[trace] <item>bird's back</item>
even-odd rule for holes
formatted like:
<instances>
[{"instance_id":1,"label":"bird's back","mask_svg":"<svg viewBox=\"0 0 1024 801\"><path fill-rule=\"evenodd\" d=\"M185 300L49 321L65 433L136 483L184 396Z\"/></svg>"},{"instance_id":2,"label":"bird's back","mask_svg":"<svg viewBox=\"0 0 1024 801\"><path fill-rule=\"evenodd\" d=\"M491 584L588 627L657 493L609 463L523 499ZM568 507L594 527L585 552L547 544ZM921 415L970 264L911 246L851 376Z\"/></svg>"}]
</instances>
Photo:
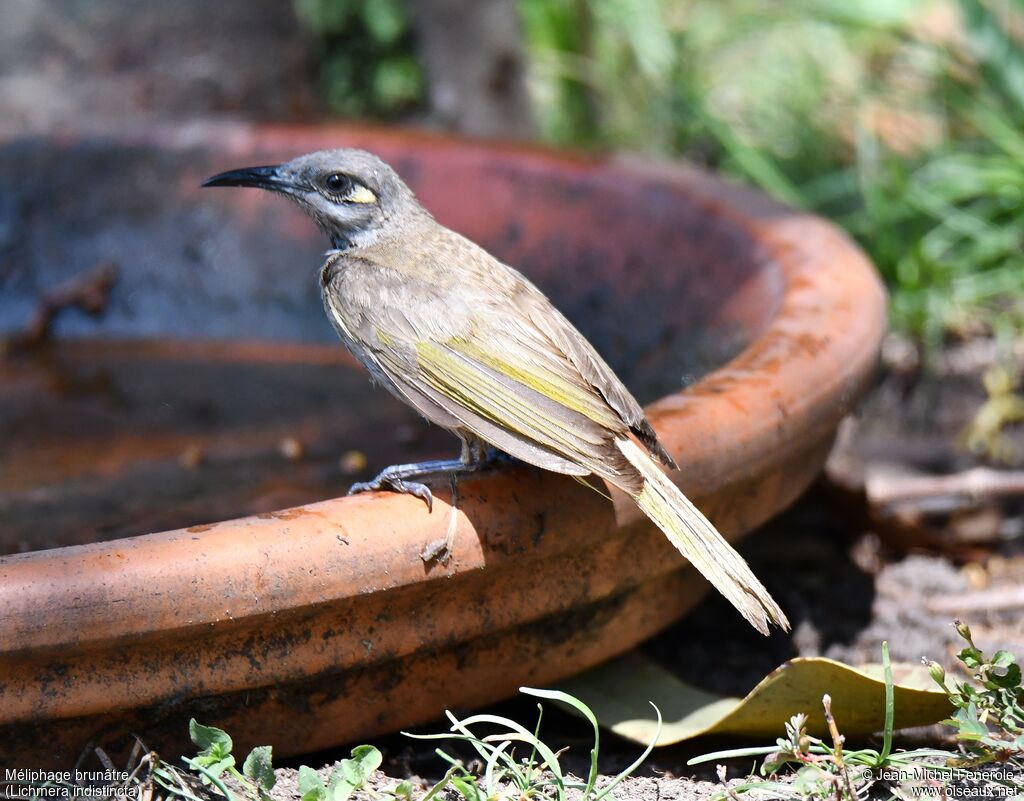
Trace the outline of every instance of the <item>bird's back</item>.
<instances>
[{"instance_id":1,"label":"bird's back","mask_svg":"<svg viewBox=\"0 0 1024 801\"><path fill-rule=\"evenodd\" d=\"M632 431L662 462L671 463L635 399L582 335L528 279L464 237L433 222L399 239L385 239L340 255L325 301L337 328L369 370L435 422L453 429L453 418L462 427L526 461L561 472L597 473L615 481L626 481L631 470L623 464L611 441ZM342 328L359 326L347 335Z\"/></svg>"}]
</instances>

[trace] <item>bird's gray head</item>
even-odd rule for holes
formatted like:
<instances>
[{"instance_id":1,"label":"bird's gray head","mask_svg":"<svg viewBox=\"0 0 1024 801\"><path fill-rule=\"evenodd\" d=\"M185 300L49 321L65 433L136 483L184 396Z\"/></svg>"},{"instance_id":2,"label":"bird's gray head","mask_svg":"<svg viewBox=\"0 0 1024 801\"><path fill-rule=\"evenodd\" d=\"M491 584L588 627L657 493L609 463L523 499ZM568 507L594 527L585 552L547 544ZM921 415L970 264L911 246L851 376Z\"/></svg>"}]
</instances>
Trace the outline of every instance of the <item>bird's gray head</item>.
<instances>
[{"instance_id":1,"label":"bird's gray head","mask_svg":"<svg viewBox=\"0 0 1024 801\"><path fill-rule=\"evenodd\" d=\"M286 195L299 204L330 238L333 246L340 249L368 244L385 234L397 219L407 224L428 216L416 200L411 191L388 164L371 153L356 149L338 149L313 152L280 165L253 167L225 172L207 179L201 186L244 186L261 188Z\"/></svg>"}]
</instances>

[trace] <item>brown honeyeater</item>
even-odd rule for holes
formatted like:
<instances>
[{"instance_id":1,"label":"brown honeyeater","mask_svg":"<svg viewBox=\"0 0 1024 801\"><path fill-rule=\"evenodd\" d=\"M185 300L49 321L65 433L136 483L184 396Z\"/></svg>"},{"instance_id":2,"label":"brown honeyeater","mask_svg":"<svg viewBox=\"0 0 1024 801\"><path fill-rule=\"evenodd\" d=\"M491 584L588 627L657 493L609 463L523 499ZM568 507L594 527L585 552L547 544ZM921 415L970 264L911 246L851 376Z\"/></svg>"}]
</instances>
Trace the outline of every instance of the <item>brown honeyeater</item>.
<instances>
[{"instance_id":1,"label":"brown honeyeater","mask_svg":"<svg viewBox=\"0 0 1024 801\"><path fill-rule=\"evenodd\" d=\"M655 463L677 469L637 402L597 352L532 282L469 240L437 223L390 166L365 150L341 149L311 153L284 164L228 171L208 179L203 186L250 186L277 192L294 200L328 236L332 244L319 273L325 310L345 345L378 382L433 423L454 432L463 443L461 459L389 467L372 481L356 485L352 490L388 489L416 494L431 504L430 489L413 479L430 473L469 471L481 465L489 446L538 467L579 477L594 474L626 492L679 550L760 632L767 633L769 622L788 629L787 618L745 562Z\"/></svg>"}]
</instances>

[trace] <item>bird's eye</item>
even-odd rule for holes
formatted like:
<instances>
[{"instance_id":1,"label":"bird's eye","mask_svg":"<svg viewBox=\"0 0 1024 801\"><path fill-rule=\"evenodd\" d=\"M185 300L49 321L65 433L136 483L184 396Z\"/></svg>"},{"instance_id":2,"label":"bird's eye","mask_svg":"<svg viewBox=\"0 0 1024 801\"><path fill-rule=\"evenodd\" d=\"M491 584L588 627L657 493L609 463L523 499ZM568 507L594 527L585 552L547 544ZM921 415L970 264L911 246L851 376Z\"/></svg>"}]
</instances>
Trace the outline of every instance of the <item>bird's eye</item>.
<instances>
[{"instance_id":1,"label":"bird's eye","mask_svg":"<svg viewBox=\"0 0 1024 801\"><path fill-rule=\"evenodd\" d=\"M326 190L334 194L343 195L351 189L352 183L350 178L344 174L336 173L327 176L324 180L323 184Z\"/></svg>"}]
</instances>

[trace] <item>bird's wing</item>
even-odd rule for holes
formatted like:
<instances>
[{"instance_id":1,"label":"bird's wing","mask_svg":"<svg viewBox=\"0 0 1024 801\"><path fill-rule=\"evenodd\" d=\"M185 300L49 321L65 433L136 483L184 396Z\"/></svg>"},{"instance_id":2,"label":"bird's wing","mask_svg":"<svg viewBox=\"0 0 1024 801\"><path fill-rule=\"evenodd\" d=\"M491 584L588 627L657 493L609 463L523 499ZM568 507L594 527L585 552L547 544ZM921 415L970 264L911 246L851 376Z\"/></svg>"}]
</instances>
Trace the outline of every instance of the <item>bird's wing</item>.
<instances>
[{"instance_id":1,"label":"bird's wing","mask_svg":"<svg viewBox=\"0 0 1024 801\"><path fill-rule=\"evenodd\" d=\"M547 299L541 292L523 279L523 291L516 297L519 305L539 331L543 332L551 343L574 365L584 379L599 392L607 403L657 460L669 467L677 470L677 465L658 439L642 408L625 386L590 343Z\"/></svg>"},{"instance_id":2,"label":"bird's wing","mask_svg":"<svg viewBox=\"0 0 1024 801\"><path fill-rule=\"evenodd\" d=\"M611 443L631 432L661 460L671 464L637 402L592 347L527 279L470 243L449 232L443 248L434 248L424 262L434 268L441 253L460 264L457 272L433 269L428 278L396 272L380 261L350 264L336 293L348 323L358 319L371 358L396 391L431 418L451 427L441 416L457 418L466 429L506 452L542 467L564 473L598 473L614 481L635 474Z\"/></svg>"},{"instance_id":3,"label":"bird's wing","mask_svg":"<svg viewBox=\"0 0 1024 801\"><path fill-rule=\"evenodd\" d=\"M501 302L486 305L466 315L456 311L449 315L444 336L435 328L427 332L424 326L436 324L438 316L375 315L376 339L389 344L373 354L382 370L403 395L425 397L482 439L523 460L559 472L575 474L597 473L621 485L631 485L636 474L613 443L629 433L630 426L558 345L530 317L508 307L506 295Z\"/></svg>"},{"instance_id":4,"label":"bird's wing","mask_svg":"<svg viewBox=\"0 0 1024 801\"><path fill-rule=\"evenodd\" d=\"M556 371L556 354L529 351L514 340L490 332L478 338L417 339L412 354L389 348L377 354L381 367L401 392L423 396L460 421L465 429L520 459L559 472L582 475L593 472L608 474L610 457L617 463L611 442L615 433L626 431L616 414L589 388Z\"/></svg>"}]
</instances>

